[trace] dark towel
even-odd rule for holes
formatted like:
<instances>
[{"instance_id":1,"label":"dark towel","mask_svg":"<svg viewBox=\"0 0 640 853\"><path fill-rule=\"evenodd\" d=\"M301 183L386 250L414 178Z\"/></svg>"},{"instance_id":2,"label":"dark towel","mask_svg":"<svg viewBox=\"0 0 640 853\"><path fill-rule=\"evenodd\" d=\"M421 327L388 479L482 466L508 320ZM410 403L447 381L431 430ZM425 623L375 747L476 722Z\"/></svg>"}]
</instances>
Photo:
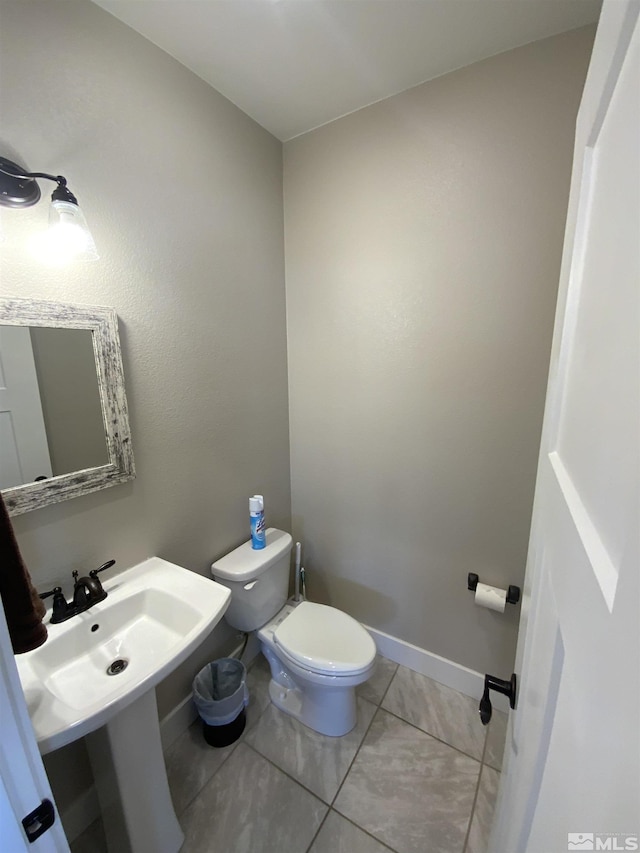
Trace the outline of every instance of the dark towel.
<instances>
[{"instance_id":1,"label":"dark towel","mask_svg":"<svg viewBox=\"0 0 640 853\"><path fill-rule=\"evenodd\" d=\"M47 638L47 627L42 623L46 610L44 604L32 584L31 579L22 559L5 504L0 493L0 595L4 609L14 653L18 654L30 651L43 644Z\"/></svg>"}]
</instances>

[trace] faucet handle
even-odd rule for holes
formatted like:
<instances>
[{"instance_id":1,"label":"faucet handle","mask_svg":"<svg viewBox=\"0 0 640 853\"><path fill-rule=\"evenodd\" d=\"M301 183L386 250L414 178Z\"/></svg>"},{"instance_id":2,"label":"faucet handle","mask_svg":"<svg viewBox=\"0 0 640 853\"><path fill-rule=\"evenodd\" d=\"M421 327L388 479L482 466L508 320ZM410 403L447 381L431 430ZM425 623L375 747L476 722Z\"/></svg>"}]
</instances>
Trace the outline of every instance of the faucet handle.
<instances>
[{"instance_id":1,"label":"faucet handle","mask_svg":"<svg viewBox=\"0 0 640 853\"><path fill-rule=\"evenodd\" d=\"M101 572L115 565L116 560L112 559L103 564L99 568L89 571L89 577L96 578L99 572Z\"/></svg>"},{"instance_id":2,"label":"faucet handle","mask_svg":"<svg viewBox=\"0 0 640 853\"><path fill-rule=\"evenodd\" d=\"M53 589L39 594L40 599L45 599L52 596L57 596L62 593L62 589L59 585L53 588Z\"/></svg>"},{"instance_id":3,"label":"faucet handle","mask_svg":"<svg viewBox=\"0 0 640 853\"><path fill-rule=\"evenodd\" d=\"M54 624L64 621L76 613L75 605L67 603L61 587L57 586L51 590L40 594L40 598L44 599L53 595L53 605L52 616L50 622Z\"/></svg>"}]
</instances>

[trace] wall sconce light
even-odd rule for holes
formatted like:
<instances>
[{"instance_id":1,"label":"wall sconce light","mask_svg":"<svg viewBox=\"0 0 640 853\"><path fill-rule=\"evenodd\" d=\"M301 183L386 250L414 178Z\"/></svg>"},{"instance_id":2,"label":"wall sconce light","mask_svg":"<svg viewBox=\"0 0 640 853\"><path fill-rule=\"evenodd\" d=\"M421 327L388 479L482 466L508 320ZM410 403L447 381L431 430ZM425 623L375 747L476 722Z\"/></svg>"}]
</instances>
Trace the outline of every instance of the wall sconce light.
<instances>
[{"instance_id":1,"label":"wall sconce light","mask_svg":"<svg viewBox=\"0 0 640 853\"><path fill-rule=\"evenodd\" d=\"M0 205L17 209L29 207L37 203L42 195L35 178L51 180L57 184L52 194L48 229L39 242L38 251L46 255L47 259L57 263L72 259L81 260L93 260L98 258L96 247L76 198L68 188L66 178L60 175L56 176L40 172L26 172L17 164L0 156Z\"/></svg>"}]
</instances>

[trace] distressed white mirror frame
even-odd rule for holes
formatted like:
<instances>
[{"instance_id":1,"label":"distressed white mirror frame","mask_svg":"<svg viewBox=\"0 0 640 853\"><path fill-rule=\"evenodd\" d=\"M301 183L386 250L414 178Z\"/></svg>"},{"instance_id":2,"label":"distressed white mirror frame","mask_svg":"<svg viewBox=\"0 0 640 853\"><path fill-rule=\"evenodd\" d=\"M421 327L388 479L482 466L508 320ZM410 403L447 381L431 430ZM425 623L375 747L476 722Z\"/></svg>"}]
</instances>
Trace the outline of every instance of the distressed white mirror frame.
<instances>
[{"instance_id":1,"label":"distressed white mirror frame","mask_svg":"<svg viewBox=\"0 0 640 853\"><path fill-rule=\"evenodd\" d=\"M135 473L116 311L110 308L56 303L26 299L2 298L0 302L0 325L28 326L91 330L109 463L105 465L72 472L3 490L2 495L10 515L15 515L135 479Z\"/></svg>"}]
</instances>

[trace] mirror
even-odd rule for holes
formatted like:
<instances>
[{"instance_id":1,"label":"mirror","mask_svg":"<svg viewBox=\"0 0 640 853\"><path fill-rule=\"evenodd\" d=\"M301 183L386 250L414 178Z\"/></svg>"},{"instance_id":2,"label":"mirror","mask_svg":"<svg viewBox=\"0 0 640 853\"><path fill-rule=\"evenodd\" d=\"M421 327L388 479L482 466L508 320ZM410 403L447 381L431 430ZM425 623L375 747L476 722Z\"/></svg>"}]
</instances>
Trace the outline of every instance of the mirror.
<instances>
[{"instance_id":1,"label":"mirror","mask_svg":"<svg viewBox=\"0 0 640 853\"><path fill-rule=\"evenodd\" d=\"M88 468L97 467L109 463L91 331L84 329L73 329L0 325L0 359L2 382L0 393L0 489L6 489Z\"/></svg>"},{"instance_id":2,"label":"mirror","mask_svg":"<svg viewBox=\"0 0 640 853\"><path fill-rule=\"evenodd\" d=\"M116 312L112 309L19 299L0 299L0 487L10 514L14 515L124 482L135 477Z\"/></svg>"}]
</instances>

